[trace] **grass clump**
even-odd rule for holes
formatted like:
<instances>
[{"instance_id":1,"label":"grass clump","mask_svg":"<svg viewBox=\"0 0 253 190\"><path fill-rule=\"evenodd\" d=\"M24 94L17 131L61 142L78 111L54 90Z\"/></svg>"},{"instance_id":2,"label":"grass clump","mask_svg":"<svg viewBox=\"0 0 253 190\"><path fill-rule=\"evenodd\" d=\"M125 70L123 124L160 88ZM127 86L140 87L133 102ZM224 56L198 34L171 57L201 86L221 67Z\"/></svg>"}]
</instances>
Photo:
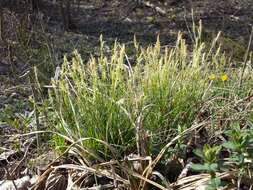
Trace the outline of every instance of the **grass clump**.
<instances>
[{"instance_id":1,"label":"grass clump","mask_svg":"<svg viewBox=\"0 0 253 190\"><path fill-rule=\"evenodd\" d=\"M51 109L52 113L50 120L61 134L65 135L74 142L87 137L92 139L80 142L85 148L95 150L100 154L110 155L103 141L117 149L121 156L131 152L148 155L160 150L174 136L182 129L187 129L195 122L200 120L200 111L207 100L214 101L216 106L209 108L213 111L215 107L225 106L226 101L216 101L215 96L221 96L230 100L231 96L241 91L232 92L236 89L233 72L229 70L227 61L225 57L216 46L217 38L208 50L198 37L190 51L180 33L175 48L161 48L159 38L154 46L143 48L135 41L135 51L134 60L129 61L125 46L116 42L109 55L104 55L102 42L100 57L92 57L87 63L83 63L81 56L75 50L72 60L65 58L58 79L52 81L53 90L50 90ZM62 147L62 141L57 140ZM141 149L141 142L145 142Z\"/></svg>"},{"instance_id":2,"label":"grass clump","mask_svg":"<svg viewBox=\"0 0 253 190\"><path fill-rule=\"evenodd\" d=\"M117 179L132 189L149 189L151 184L161 189L166 189L170 186L176 185L185 167L191 164L188 160L197 159L196 163L189 170L205 173L206 186L215 189L227 183L224 176L233 176L239 180L243 175L250 176L246 171L252 143L250 140L253 120L252 109L253 92L252 87L252 70L250 63L252 56L247 50L243 63L237 64L231 63L231 59L223 53L218 42L219 33L210 45L201 41L201 29L194 32L194 43L188 47L180 32L175 47L162 47L158 38L156 43L147 47L142 47L135 41L130 55L126 46L115 42L114 46L105 52L104 43L101 39L100 55L96 57L91 57L88 62L83 62L80 54L75 50L70 58L65 57L61 68L57 69L49 90L49 98L34 110L40 113L36 119L36 125L50 126L53 131L50 142L63 154L68 153L76 158L82 166L89 167L91 173L105 170L111 174L110 179L114 179L115 174L121 177ZM166 187L161 186L159 182L151 180L157 171L161 173L161 180ZM233 170L243 170L242 174L235 176ZM243 153L236 147L244 147ZM231 164L231 159L236 163ZM188 181L185 185L188 189ZM237 156L242 153L243 157ZM233 160L234 156L238 160Z\"/></svg>"}]
</instances>

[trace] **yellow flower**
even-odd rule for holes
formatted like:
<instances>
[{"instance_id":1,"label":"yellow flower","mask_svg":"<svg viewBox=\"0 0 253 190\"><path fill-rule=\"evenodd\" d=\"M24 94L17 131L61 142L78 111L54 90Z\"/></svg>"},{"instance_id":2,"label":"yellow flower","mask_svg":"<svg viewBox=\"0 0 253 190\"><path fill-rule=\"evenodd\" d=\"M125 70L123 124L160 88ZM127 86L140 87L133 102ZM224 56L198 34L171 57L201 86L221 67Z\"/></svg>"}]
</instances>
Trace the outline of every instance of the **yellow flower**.
<instances>
[{"instance_id":1,"label":"yellow flower","mask_svg":"<svg viewBox=\"0 0 253 190\"><path fill-rule=\"evenodd\" d=\"M229 79L227 74L223 74L221 77L221 80L224 82L228 80Z\"/></svg>"},{"instance_id":2,"label":"yellow flower","mask_svg":"<svg viewBox=\"0 0 253 190\"><path fill-rule=\"evenodd\" d=\"M216 75L215 74L211 74L209 77L209 80L215 80L216 79Z\"/></svg>"}]
</instances>

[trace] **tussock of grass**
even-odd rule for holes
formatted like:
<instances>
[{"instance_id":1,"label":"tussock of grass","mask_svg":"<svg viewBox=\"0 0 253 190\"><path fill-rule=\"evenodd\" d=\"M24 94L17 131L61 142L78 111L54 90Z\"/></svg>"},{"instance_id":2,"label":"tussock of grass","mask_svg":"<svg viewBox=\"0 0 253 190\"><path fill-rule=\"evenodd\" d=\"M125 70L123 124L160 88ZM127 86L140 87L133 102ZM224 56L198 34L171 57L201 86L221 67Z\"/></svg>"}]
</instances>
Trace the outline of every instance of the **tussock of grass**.
<instances>
[{"instance_id":1,"label":"tussock of grass","mask_svg":"<svg viewBox=\"0 0 253 190\"><path fill-rule=\"evenodd\" d=\"M103 54L103 43L101 43L101 54L99 58L92 57L87 63L83 62L81 57L76 50L71 61L65 58L60 73L59 79L52 81L53 90L50 91L51 109L54 114L50 119L58 131L75 141L81 138L90 137L104 141L117 148L121 155L132 152L141 153L140 141L145 141L145 154L150 154L156 150L160 150L168 141L182 129L186 129L199 120L200 110L208 109L208 116L215 120L219 117L227 117L235 111L230 109L234 102L246 96L249 92L249 83L245 82L242 87L238 87L238 68L234 69L230 68L225 56L216 44L217 37L209 48L197 38L191 52L180 34L175 48L161 48L159 38L154 46L141 48L135 40L135 59L130 62L126 53L125 46L117 43L113 47L109 56ZM110 155L106 147L93 140L80 143L85 147L94 150L98 153ZM54 141L61 147L64 143L58 139Z\"/></svg>"}]
</instances>

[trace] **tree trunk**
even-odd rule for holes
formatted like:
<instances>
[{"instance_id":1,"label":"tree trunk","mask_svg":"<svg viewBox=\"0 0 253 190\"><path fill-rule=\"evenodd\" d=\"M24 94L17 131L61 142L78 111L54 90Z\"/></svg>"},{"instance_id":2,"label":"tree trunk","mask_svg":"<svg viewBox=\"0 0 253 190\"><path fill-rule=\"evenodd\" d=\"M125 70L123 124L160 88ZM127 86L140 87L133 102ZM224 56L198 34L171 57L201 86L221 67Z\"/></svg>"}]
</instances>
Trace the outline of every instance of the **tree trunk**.
<instances>
[{"instance_id":1,"label":"tree trunk","mask_svg":"<svg viewBox=\"0 0 253 190\"><path fill-rule=\"evenodd\" d=\"M32 11L37 12L39 11L41 4L41 0L31 0L30 4L31 2Z\"/></svg>"},{"instance_id":2,"label":"tree trunk","mask_svg":"<svg viewBox=\"0 0 253 190\"><path fill-rule=\"evenodd\" d=\"M4 41L4 23L2 22L4 22L3 7L1 1L0 3L0 41Z\"/></svg>"},{"instance_id":3,"label":"tree trunk","mask_svg":"<svg viewBox=\"0 0 253 190\"><path fill-rule=\"evenodd\" d=\"M70 24L71 20L69 19L71 19L70 8L71 4L70 0L62 0L61 3L61 12L62 16L63 24L65 30L69 30L70 28Z\"/></svg>"}]
</instances>

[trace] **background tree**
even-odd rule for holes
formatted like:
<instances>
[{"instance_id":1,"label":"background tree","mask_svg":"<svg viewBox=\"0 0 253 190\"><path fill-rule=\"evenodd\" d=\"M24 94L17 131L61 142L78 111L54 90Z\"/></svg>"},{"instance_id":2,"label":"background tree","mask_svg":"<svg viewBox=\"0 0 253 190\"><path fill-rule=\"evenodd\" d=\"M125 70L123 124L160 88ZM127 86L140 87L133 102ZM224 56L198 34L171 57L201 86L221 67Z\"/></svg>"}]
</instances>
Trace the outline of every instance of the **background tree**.
<instances>
[{"instance_id":1,"label":"background tree","mask_svg":"<svg viewBox=\"0 0 253 190\"><path fill-rule=\"evenodd\" d=\"M65 30L69 30L70 29L72 24L71 23L71 11L70 13L71 5L71 0L62 0L61 3L61 7L60 5L61 11L62 19L64 27Z\"/></svg>"}]
</instances>

